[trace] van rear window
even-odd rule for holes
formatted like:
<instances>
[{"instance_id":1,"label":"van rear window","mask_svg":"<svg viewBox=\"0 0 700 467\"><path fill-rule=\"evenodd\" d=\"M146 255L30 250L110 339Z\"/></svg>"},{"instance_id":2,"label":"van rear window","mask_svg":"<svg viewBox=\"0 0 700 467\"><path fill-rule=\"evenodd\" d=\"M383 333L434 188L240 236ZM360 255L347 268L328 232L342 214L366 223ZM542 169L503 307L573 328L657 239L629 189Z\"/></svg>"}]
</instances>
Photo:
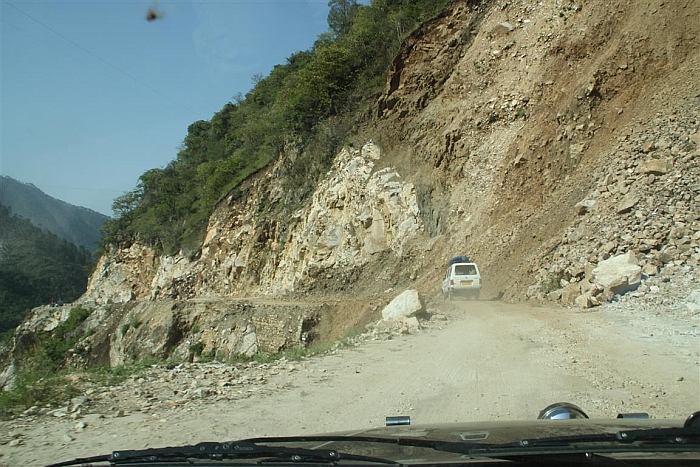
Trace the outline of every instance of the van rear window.
<instances>
[{"instance_id":1,"label":"van rear window","mask_svg":"<svg viewBox=\"0 0 700 467\"><path fill-rule=\"evenodd\" d=\"M476 274L476 270L475 266L471 265L456 265L455 268L455 274L458 275L474 275Z\"/></svg>"}]
</instances>

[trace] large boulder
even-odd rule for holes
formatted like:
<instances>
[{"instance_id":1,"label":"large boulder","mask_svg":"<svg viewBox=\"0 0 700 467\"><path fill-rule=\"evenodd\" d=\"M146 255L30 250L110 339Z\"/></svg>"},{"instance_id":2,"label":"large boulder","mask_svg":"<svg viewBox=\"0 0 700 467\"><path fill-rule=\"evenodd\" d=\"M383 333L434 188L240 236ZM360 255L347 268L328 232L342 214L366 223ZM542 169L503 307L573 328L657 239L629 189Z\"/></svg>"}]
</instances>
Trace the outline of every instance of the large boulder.
<instances>
[{"instance_id":1,"label":"large boulder","mask_svg":"<svg viewBox=\"0 0 700 467\"><path fill-rule=\"evenodd\" d=\"M593 277L593 282L605 290L606 288L615 294L622 294L636 289L641 284L641 268L638 264L636 256L631 252L630 252L610 258L599 263L592 273Z\"/></svg>"},{"instance_id":2,"label":"large boulder","mask_svg":"<svg viewBox=\"0 0 700 467\"><path fill-rule=\"evenodd\" d=\"M410 289L403 292L393 299L382 311L382 317L384 320L388 320L415 315L423 310L423 305L418 294L417 290Z\"/></svg>"}]
</instances>

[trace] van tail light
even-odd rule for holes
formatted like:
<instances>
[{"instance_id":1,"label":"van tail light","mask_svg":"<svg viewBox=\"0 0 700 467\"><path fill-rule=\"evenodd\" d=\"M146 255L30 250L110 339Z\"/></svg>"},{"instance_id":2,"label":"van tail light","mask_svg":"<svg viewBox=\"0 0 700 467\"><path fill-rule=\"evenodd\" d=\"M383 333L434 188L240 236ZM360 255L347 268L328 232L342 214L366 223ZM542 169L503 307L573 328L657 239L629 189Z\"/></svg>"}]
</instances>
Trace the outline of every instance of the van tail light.
<instances>
[{"instance_id":1,"label":"van tail light","mask_svg":"<svg viewBox=\"0 0 700 467\"><path fill-rule=\"evenodd\" d=\"M454 285L454 280L451 279L450 281L450 285Z\"/></svg>"}]
</instances>

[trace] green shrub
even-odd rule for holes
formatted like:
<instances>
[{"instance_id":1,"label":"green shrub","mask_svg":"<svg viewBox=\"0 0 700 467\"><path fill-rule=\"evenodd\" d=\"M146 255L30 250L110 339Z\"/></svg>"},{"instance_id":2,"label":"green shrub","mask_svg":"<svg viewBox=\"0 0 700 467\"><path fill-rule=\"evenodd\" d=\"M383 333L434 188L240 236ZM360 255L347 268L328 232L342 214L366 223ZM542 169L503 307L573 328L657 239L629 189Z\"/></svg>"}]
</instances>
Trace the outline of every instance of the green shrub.
<instances>
[{"instance_id":1,"label":"green shrub","mask_svg":"<svg viewBox=\"0 0 700 467\"><path fill-rule=\"evenodd\" d=\"M34 405L43 405L61 402L75 396L78 392L74 385L53 370L54 363L46 352L41 350L32 359L24 364L18 371L11 389L0 393L0 417L5 418L19 413Z\"/></svg>"},{"instance_id":2,"label":"green shrub","mask_svg":"<svg viewBox=\"0 0 700 467\"><path fill-rule=\"evenodd\" d=\"M189 349L190 356L200 356L202 353L204 348L204 344L200 341L196 343L191 345Z\"/></svg>"},{"instance_id":3,"label":"green shrub","mask_svg":"<svg viewBox=\"0 0 700 467\"><path fill-rule=\"evenodd\" d=\"M11 389L0 393L0 415L4 417L25 409L33 405L44 404L66 399L78 393L73 385L66 381L59 371L64 362L69 350L73 348L83 335L81 324L89 317L90 311L79 305L71 309L68 319L61 323L51 332L45 332L38 335L38 348L32 356L26 358L18 363L17 374Z\"/></svg>"},{"instance_id":4,"label":"green shrub","mask_svg":"<svg viewBox=\"0 0 700 467\"><path fill-rule=\"evenodd\" d=\"M43 334L40 338L41 345L39 353L44 352L50 360L52 369L57 369L62 363L67 353L83 336L84 332L80 329L80 325L86 320L90 313L89 311L81 306L79 306L71 309L68 319L57 326L52 332Z\"/></svg>"}]
</instances>

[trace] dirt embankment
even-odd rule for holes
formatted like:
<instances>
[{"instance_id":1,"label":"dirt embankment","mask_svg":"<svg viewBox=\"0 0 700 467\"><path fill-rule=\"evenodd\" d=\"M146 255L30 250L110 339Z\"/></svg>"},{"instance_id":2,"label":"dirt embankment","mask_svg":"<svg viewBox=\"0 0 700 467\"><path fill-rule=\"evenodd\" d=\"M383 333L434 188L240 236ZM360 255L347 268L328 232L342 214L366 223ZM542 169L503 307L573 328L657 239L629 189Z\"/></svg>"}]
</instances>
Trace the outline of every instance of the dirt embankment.
<instances>
[{"instance_id":1,"label":"dirt embankment","mask_svg":"<svg viewBox=\"0 0 700 467\"><path fill-rule=\"evenodd\" d=\"M423 27L407 41L395 60L384 95L379 100L379 140L389 154L385 163L404 168L416 185L426 230L437 237L430 251L415 258L423 264L419 275L425 280L438 282L445 257L464 252L476 260L488 277L486 294L521 301L535 285L531 298L553 291L545 282L551 277L579 280L605 256L634 251L642 262L658 266L675 261L697 265L700 224L700 189L697 185L700 105L696 75L700 62L700 35L696 24L700 11L699 2L585 2L556 0L536 2L456 2L448 13ZM596 207L584 217L577 203L595 200ZM635 194L641 201L630 209L620 207ZM649 164L662 164L667 169L654 173ZM689 229L675 239L674 228Z\"/></svg>"}]
</instances>

